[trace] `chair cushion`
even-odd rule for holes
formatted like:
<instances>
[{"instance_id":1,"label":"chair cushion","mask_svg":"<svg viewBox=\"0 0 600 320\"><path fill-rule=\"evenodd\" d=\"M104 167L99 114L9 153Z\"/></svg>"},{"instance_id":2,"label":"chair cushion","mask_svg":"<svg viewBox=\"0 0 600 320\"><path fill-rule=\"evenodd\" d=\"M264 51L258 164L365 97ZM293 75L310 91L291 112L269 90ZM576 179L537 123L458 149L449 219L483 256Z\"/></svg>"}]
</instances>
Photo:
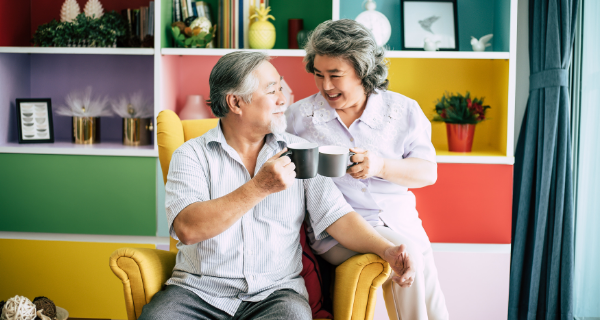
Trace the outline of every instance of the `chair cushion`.
<instances>
[{"instance_id":1,"label":"chair cushion","mask_svg":"<svg viewBox=\"0 0 600 320\"><path fill-rule=\"evenodd\" d=\"M306 240L305 226L303 223L300 233L300 240L303 252L302 261L303 265L303 269L300 275L303 277L309 296L309 304L311 308L313 319L333 319L332 315L327 311L323 309L322 282L322 278L318 264L314 254Z\"/></svg>"}]
</instances>

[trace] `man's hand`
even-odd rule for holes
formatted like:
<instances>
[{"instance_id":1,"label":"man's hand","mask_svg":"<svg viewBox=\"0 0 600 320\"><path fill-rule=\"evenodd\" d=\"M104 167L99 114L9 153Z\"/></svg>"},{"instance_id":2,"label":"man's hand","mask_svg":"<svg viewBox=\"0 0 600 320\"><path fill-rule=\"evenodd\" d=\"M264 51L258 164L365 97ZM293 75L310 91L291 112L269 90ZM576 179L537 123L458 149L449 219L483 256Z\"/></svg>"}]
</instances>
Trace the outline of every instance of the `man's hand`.
<instances>
[{"instance_id":1,"label":"man's hand","mask_svg":"<svg viewBox=\"0 0 600 320\"><path fill-rule=\"evenodd\" d=\"M410 287L414 281L415 276L415 272L413 264L406 249L404 245L394 247L390 247L385 250L383 258L389 263L392 269L396 273L391 280L395 282L401 287Z\"/></svg>"},{"instance_id":2,"label":"man's hand","mask_svg":"<svg viewBox=\"0 0 600 320\"><path fill-rule=\"evenodd\" d=\"M259 190L264 192L270 194L282 191L288 188L294 181L296 175L295 171L295 166L289 157L279 157L288 150L286 148L266 161L254 178L252 179Z\"/></svg>"},{"instance_id":3,"label":"man's hand","mask_svg":"<svg viewBox=\"0 0 600 320\"><path fill-rule=\"evenodd\" d=\"M359 148L351 148L350 151L357 153L351 157L351 161L357 164L349 168L347 171L353 178L358 179L365 179L369 178L373 176L377 176L381 177L384 166L384 159L379 157L372 154L367 150Z\"/></svg>"}]
</instances>

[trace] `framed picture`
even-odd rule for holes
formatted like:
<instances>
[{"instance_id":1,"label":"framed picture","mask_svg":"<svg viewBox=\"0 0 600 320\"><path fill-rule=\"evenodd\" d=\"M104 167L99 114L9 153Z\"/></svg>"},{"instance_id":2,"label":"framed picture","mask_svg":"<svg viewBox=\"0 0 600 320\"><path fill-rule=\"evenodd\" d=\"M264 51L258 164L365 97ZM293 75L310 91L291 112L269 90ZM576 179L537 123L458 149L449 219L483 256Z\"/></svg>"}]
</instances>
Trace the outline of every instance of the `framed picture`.
<instances>
[{"instance_id":1,"label":"framed picture","mask_svg":"<svg viewBox=\"0 0 600 320\"><path fill-rule=\"evenodd\" d=\"M18 143L53 143L54 141L51 99L47 98L41 99L16 99L17 118L18 126Z\"/></svg>"},{"instance_id":2,"label":"framed picture","mask_svg":"<svg viewBox=\"0 0 600 320\"><path fill-rule=\"evenodd\" d=\"M427 39L436 43L439 50L458 51L458 43L457 6L456 0L401 0L400 7L400 12L402 32L402 50L423 50L425 41Z\"/></svg>"}]
</instances>

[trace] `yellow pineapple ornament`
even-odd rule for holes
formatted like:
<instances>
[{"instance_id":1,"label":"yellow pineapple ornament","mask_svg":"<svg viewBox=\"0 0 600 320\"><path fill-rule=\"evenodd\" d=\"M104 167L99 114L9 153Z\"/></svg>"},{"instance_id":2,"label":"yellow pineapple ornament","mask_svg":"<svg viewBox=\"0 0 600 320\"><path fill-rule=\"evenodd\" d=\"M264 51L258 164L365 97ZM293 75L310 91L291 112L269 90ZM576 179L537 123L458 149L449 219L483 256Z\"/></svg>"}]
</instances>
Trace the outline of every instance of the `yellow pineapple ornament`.
<instances>
[{"instance_id":1,"label":"yellow pineapple ornament","mask_svg":"<svg viewBox=\"0 0 600 320\"><path fill-rule=\"evenodd\" d=\"M250 16L250 19L257 18L259 20L252 23L249 28L249 42L250 48L255 49L271 49L274 47L276 36L275 28L273 24L267 20L270 19L276 20L273 16L268 14L271 9L269 7L265 8L264 2L263 4L261 4L259 9L256 10L257 13Z\"/></svg>"}]
</instances>

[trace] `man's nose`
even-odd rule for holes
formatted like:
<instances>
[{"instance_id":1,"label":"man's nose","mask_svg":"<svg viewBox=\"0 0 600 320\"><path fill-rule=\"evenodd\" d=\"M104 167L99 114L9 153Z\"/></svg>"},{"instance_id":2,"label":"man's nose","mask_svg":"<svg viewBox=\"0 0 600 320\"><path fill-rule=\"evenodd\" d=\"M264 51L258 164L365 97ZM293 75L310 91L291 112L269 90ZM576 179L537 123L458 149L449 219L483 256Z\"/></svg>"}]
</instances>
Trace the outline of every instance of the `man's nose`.
<instances>
[{"instance_id":1,"label":"man's nose","mask_svg":"<svg viewBox=\"0 0 600 320\"><path fill-rule=\"evenodd\" d=\"M277 105L285 105L287 101L286 102L286 98L282 90L278 90L278 94Z\"/></svg>"}]
</instances>

